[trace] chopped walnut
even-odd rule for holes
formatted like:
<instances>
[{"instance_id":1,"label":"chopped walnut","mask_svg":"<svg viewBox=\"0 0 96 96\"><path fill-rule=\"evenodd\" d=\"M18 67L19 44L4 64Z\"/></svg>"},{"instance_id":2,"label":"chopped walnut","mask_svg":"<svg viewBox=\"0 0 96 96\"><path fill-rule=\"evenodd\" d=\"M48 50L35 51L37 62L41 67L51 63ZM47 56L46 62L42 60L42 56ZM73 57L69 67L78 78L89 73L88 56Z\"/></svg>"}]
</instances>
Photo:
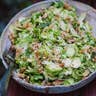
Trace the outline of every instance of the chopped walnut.
<instances>
[{"instance_id":1,"label":"chopped walnut","mask_svg":"<svg viewBox=\"0 0 96 96\"><path fill-rule=\"evenodd\" d=\"M16 51L16 57L20 56L21 52L22 54L23 49L21 48L17 48Z\"/></svg>"},{"instance_id":2,"label":"chopped walnut","mask_svg":"<svg viewBox=\"0 0 96 96\"><path fill-rule=\"evenodd\" d=\"M20 73L23 73L26 69L27 68L23 67L20 69Z\"/></svg>"},{"instance_id":3,"label":"chopped walnut","mask_svg":"<svg viewBox=\"0 0 96 96\"><path fill-rule=\"evenodd\" d=\"M52 29L54 26L54 24L50 24L52 25L49 25L49 29Z\"/></svg>"},{"instance_id":4,"label":"chopped walnut","mask_svg":"<svg viewBox=\"0 0 96 96\"><path fill-rule=\"evenodd\" d=\"M76 40L74 38L70 38L69 40L68 38L68 43L70 43L70 44L75 42Z\"/></svg>"},{"instance_id":5,"label":"chopped walnut","mask_svg":"<svg viewBox=\"0 0 96 96\"><path fill-rule=\"evenodd\" d=\"M85 46L85 48L84 48L79 52L83 53L87 53L88 52L89 54L90 50L90 46Z\"/></svg>"},{"instance_id":6,"label":"chopped walnut","mask_svg":"<svg viewBox=\"0 0 96 96\"><path fill-rule=\"evenodd\" d=\"M69 36L68 35L68 33L63 31L61 34L62 38Z\"/></svg>"},{"instance_id":7,"label":"chopped walnut","mask_svg":"<svg viewBox=\"0 0 96 96\"><path fill-rule=\"evenodd\" d=\"M96 56L91 60L94 62L96 62Z\"/></svg>"},{"instance_id":8,"label":"chopped walnut","mask_svg":"<svg viewBox=\"0 0 96 96\"><path fill-rule=\"evenodd\" d=\"M44 70L43 67L40 67L38 70L39 73L43 73Z\"/></svg>"},{"instance_id":9,"label":"chopped walnut","mask_svg":"<svg viewBox=\"0 0 96 96\"><path fill-rule=\"evenodd\" d=\"M72 8L68 3L64 3L64 8L68 10L72 10Z\"/></svg>"},{"instance_id":10,"label":"chopped walnut","mask_svg":"<svg viewBox=\"0 0 96 96\"><path fill-rule=\"evenodd\" d=\"M66 17L65 20L66 20L71 23L72 23L71 18L70 17Z\"/></svg>"},{"instance_id":11,"label":"chopped walnut","mask_svg":"<svg viewBox=\"0 0 96 96\"><path fill-rule=\"evenodd\" d=\"M53 83L53 85L61 85L63 81L64 80L55 80Z\"/></svg>"},{"instance_id":12,"label":"chopped walnut","mask_svg":"<svg viewBox=\"0 0 96 96\"><path fill-rule=\"evenodd\" d=\"M29 30L32 28L32 24L29 22L27 22L23 24L23 27Z\"/></svg>"},{"instance_id":13,"label":"chopped walnut","mask_svg":"<svg viewBox=\"0 0 96 96\"><path fill-rule=\"evenodd\" d=\"M33 51L34 49L34 51L38 49L39 47L40 49L41 44L36 42L34 44L33 42L31 46L30 46Z\"/></svg>"},{"instance_id":14,"label":"chopped walnut","mask_svg":"<svg viewBox=\"0 0 96 96\"><path fill-rule=\"evenodd\" d=\"M56 14L55 17L55 19L59 21L60 20L60 16Z\"/></svg>"},{"instance_id":15,"label":"chopped walnut","mask_svg":"<svg viewBox=\"0 0 96 96\"><path fill-rule=\"evenodd\" d=\"M85 72L83 74L84 77L88 76L90 74L89 70L85 70Z\"/></svg>"},{"instance_id":16,"label":"chopped walnut","mask_svg":"<svg viewBox=\"0 0 96 96\"><path fill-rule=\"evenodd\" d=\"M40 56L38 51L35 51L35 56L37 63L37 64L41 65L41 61L39 56Z\"/></svg>"},{"instance_id":17,"label":"chopped walnut","mask_svg":"<svg viewBox=\"0 0 96 96\"><path fill-rule=\"evenodd\" d=\"M48 14L46 12L42 17L43 19L47 18Z\"/></svg>"},{"instance_id":18,"label":"chopped walnut","mask_svg":"<svg viewBox=\"0 0 96 96\"><path fill-rule=\"evenodd\" d=\"M25 75L21 73L18 73L17 76L22 79L26 78L25 77Z\"/></svg>"},{"instance_id":19,"label":"chopped walnut","mask_svg":"<svg viewBox=\"0 0 96 96\"><path fill-rule=\"evenodd\" d=\"M14 33L11 33L9 36L9 40L10 38L12 45L14 42L14 40L16 36L15 37Z\"/></svg>"},{"instance_id":20,"label":"chopped walnut","mask_svg":"<svg viewBox=\"0 0 96 96\"><path fill-rule=\"evenodd\" d=\"M29 77L28 75L25 79L26 82L29 82Z\"/></svg>"},{"instance_id":21,"label":"chopped walnut","mask_svg":"<svg viewBox=\"0 0 96 96\"><path fill-rule=\"evenodd\" d=\"M64 67L64 64L62 63L58 65L61 67Z\"/></svg>"},{"instance_id":22,"label":"chopped walnut","mask_svg":"<svg viewBox=\"0 0 96 96\"><path fill-rule=\"evenodd\" d=\"M93 50L93 52L96 52L96 47L92 48Z\"/></svg>"}]
</instances>

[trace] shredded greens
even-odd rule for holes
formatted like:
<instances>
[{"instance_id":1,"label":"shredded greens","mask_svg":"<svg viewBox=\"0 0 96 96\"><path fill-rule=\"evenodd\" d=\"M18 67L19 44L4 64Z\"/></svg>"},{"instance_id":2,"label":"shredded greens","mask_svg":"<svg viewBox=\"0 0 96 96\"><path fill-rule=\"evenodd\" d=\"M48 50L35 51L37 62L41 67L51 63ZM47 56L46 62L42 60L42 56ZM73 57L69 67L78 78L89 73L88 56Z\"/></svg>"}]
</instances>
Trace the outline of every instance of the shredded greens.
<instances>
[{"instance_id":1,"label":"shredded greens","mask_svg":"<svg viewBox=\"0 0 96 96\"><path fill-rule=\"evenodd\" d=\"M28 17L20 17L18 21L11 27L10 27L12 32L9 37L12 43L12 45L16 50L16 57L15 57L17 68L17 75L22 79L29 83L40 85L48 86L53 85L51 86L58 85L63 85L67 86L72 85L77 82L84 79L89 76L92 72L96 71L96 40L92 35L92 28L88 22L86 20L86 13L82 13L78 16L74 7L64 2L54 2L49 8L41 10L41 11L33 13L32 16Z\"/></svg>"}]
</instances>

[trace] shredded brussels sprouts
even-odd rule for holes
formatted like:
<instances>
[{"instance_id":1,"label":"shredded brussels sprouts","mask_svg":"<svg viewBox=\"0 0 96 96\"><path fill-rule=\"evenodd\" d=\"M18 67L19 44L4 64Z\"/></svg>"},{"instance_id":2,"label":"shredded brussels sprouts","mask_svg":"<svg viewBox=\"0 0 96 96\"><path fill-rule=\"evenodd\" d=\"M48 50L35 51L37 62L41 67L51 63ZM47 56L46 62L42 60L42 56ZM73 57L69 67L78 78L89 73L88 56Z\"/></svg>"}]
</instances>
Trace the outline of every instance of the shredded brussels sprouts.
<instances>
[{"instance_id":1,"label":"shredded brussels sprouts","mask_svg":"<svg viewBox=\"0 0 96 96\"><path fill-rule=\"evenodd\" d=\"M29 17L20 17L16 23L10 27L10 29L11 33L9 37L11 41L12 45L16 50L16 56L15 56L17 72L18 77L24 80L29 83L47 86L53 85L51 86L59 85L63 85L67 86L72 85L77 82L84 79L89 76L92 72L96 71L96 38L93 37L91 33L92 33L92 28L88 22L86 20L86 13L81 13L80 17L77 15L76 10L74 7L64 2L54 2L50 7L34 13Z\"/></svg>"}]
</instances>

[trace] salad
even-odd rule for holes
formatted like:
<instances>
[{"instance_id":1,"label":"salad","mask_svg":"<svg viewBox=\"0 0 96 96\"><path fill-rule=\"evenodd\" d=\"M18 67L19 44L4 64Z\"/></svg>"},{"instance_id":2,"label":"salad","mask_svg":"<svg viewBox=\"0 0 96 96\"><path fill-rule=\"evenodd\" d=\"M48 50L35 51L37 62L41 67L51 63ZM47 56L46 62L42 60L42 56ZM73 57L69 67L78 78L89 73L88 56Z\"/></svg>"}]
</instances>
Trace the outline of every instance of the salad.
<instances>
[{"instance_id":1,"label":"salad","mask_svg":"<svg viewBox=\"0 0 96 96\"><path fill-rule=\"evenodd\" d=\"M66 86L72 85L80 81L81 80L86 79L92 72L96 71L96 38L92 36L92 28L86 19L87 13L82 13L78 15L74 6L70 6L70 5L64 2L53 2L49 8L43 9L37 12L31 13L33 14L29 17L21 17L17 20L15 24L10 26L10 30L11 32L9 36L12 46L10 46L16 50L15 63L16 61L16 73L18 77L27 82L33 84L41 85L46 86L65 85Z\"/></svg>"}]
</instances>

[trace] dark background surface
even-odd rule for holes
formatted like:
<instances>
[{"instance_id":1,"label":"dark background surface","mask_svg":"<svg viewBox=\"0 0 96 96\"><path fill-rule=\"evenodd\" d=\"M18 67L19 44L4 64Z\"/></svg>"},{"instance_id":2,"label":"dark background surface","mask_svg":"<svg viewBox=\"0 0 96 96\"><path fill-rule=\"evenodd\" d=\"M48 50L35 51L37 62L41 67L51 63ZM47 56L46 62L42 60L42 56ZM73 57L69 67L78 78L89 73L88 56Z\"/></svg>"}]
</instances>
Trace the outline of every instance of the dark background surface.
<instances>
[{"instance_id":1,"label":"dark background surface","mask_svg":"<svg viewBox=\"0 0 96 96\"><path fill-rule=\"evenodd\" d=\"M22 9L34 3L40 1L44 1L42 0L0 0L0 34L1 34L6 25L15 14ZM8 96L49 96L48 94L44 95L46 94L42 94L29 91L24 88L18 84L12 79L10 81L8 92ZM91 82L91 83L84 87L74 92L69 93L65 94L57 95L49 95L52 96L96 96L96 78L95 80ZM88 4L93 7L96 8L96 0L76 0L87 4ZM0 76L1 78L4 72L4 66L1 65L3 65L1 59L0 62Z\"/></svg>"}]
</instances>

